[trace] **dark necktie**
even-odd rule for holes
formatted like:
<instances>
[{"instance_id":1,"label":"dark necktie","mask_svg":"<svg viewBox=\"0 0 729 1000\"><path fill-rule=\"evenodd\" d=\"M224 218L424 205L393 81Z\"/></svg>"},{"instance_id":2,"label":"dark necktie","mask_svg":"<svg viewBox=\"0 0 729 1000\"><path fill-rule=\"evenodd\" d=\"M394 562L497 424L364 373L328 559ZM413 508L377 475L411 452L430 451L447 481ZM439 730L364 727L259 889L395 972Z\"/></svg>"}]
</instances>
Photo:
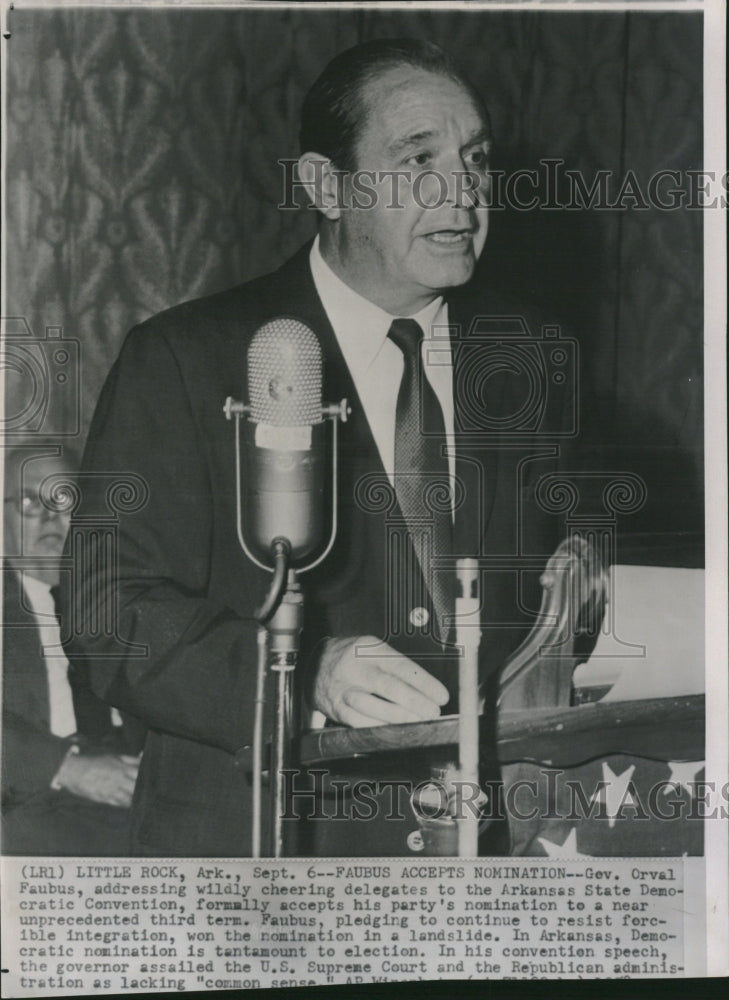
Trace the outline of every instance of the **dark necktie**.
<instances>
[{"instance_id":1,"label":"dark necktie","mask_svg":"<svg viewBox=\"0 0 729 1000\"><path fill-rule=\"evenodd\" d=\"M446 640L449 630L442 618L453 613L453 590L450 572L434 571L433 561L452 552L452 528L449 471L443 414L438 399L420 364L420 355L423 331L413 319L398 319L393 321L387 336L402 350L404 367L397 400L395 434L394 466L396 495L418 557L439 621L438 633L442 641Z\"/></svg>"}]
</instances>

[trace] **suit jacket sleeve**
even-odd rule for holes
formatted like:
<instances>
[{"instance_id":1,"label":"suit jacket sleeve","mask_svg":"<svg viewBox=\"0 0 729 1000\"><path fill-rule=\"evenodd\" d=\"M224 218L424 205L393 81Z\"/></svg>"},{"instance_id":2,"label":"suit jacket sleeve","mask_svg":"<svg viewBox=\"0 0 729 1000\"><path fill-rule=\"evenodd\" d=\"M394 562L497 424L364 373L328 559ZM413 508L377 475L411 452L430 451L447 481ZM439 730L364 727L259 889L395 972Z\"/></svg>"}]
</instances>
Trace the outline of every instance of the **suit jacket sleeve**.
<instances>
[{"instance_id":1,"label":"suit jacket sleeve","mask_svg":"<svg viewBox=\"0 0 729 1000\"><path fill-rule=\"evenodd\" d=\"M250 741L256 653L255 622L208 598L213 510L205 444L176 355L160 327L153 322L131 332L102 392L89 435L80 481L81 498L71 535L76 571L61 593L62 620L74 624L65 646L70 661L87 660L92 688L99 696L152 728L235 752ZM139 503L118 514L119 554L116 568L94 558L94 520L108 516L109 480L116 480L123 506L126 484L131 482L127 497L136 492ZM99 628L99 621L117 619L113 629Z\"/></svg>"},{"instance_id":2,"label":"suit jacket sleeve","mask_svg":"<svg viewBox=\"0 0 729 1000\"><path fill-rule=\"evenodd\" d=\"M39 793L47 792L55 775L61 765L72 740L55 736L47 730L36 727L17 713L5 710L3 714L2 751L2 776L3 804L8 807L26 800Z\"/></svg>"}]
</instances>

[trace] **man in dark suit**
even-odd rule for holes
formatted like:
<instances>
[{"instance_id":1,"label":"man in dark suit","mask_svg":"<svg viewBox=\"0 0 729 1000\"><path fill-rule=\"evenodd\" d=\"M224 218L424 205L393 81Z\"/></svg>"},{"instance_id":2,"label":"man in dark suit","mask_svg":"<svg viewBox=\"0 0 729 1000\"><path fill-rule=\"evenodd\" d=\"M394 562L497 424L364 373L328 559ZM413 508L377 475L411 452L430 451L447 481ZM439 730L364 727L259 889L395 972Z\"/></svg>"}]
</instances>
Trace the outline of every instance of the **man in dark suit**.
<instances>
[{"instance_id":1,"label":"man in dark suit","mask_svg":"<svg viewBox=\"0 0 729 1000\"><path fill-rule=\"evenodd\" d=\"M49 855L119 855L128 850L129 809L139 762L121 727L113 724L110 708L93 695L84 666L77 665L70 673L60 643L60 634L54 608L54 593L58 586L60 558L68 527L68 492L58 488L72 479L71 464L33 443L33 447L17 447L8 453L5 464L5 568L3 586L2 852L8 854Z\"/></svg>"},{"instance_id":2,"label":"man in dark suit","mask_svg":"<svg viewBox=\"0 0 729 1000\"><path fill-rule=\"evenodd\" d=\"M483 199L490 135L486 108L446 55L434 45L401 40L367 43L335 59L311 89L303 109L300 176L321 216L319 237L272 275L157 315L131 332L101 394L84 459L84 493L77 523L105 512L107 474L133 475L145 494L133 513L120 512L118 574L86 573L65 594L64 615L92 610L100 594L115 595L116 634L83 628L69 638L69 657L87 661L96 693L144 720L150 728L134 800L134 851L144 855L232 856L250 853L250 794L246 769L251 741L256 660L255 608L268 586L269 576L246 560L236 540L233 428L220 413L226 396L240 397L246 382L246 351L252 335L267 321L286 314L306 323L320 338L325 361L324 400L348 398L353 412L341 433L340 529L334 549L319 569L303 578L305 605L301 687L306 687L310 705L338 724L360 726L428 720L455 707L456 657L448 643L453 591L452 569L438 576L415 541L419 514L398 481L407 451L420 446L411 424L414 392L435 416L440 476L465 485L463 496L426 512L436 554L505 552L519 533L523 486L516 460L493 449L477 454L444 445L473 418L473 406L453 388L466 362L450 340L464 338L478 309L446 297L469 280L485 241L488 215ZM494 572L485 585L491 620L504 625L483 654L488 749L493 757L492 693L487 678L519 636L516 594ZM498 372L493 380L495 414L508 403L508 390ZM361 200L354 184L368 170L370 193ZM412 378L422 360L428 384ZM389 500L380 504L378 484L390 487ZM423 342L439 358L431 366ZM394 552L403 556L393 572Z\"/></svg>"}]
</instances>

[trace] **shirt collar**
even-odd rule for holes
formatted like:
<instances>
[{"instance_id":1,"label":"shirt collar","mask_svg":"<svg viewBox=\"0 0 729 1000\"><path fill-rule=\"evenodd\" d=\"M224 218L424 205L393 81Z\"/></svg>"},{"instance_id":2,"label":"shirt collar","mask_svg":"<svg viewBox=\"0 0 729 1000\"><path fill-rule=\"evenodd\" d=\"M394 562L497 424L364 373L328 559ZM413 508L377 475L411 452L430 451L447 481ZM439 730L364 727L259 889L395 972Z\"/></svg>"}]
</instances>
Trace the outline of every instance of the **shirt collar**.
<instances>
[{"instance_id":1,"label":"shirt collar","mask_svg":"<svg viewBox=\"0 0 729 1000\"><path fill-rule=\"evenodd\" d=\"M54 611L54 603L50 585L32 576L26 569L21 574L21 579L23 588L35 612L48 613Z\"/></svg>"},{"instance_id":2,"label":"shirt collar","mask_svg":"<svg viewBox=\"0 0 729 1000\"><path fill-rule=\"evenodd\" d=\"M387 339L387 335L393 320L397 318L362 296L339 278L325 261L321 253L317 234L311 249L310 258L311 270L315 285L349 366L355 365L359 371L366 371L378 355ZM426 338L432 336L432 326L444 305L442 295L411 317L420 324Z\"/></svg>"}]
</instances>

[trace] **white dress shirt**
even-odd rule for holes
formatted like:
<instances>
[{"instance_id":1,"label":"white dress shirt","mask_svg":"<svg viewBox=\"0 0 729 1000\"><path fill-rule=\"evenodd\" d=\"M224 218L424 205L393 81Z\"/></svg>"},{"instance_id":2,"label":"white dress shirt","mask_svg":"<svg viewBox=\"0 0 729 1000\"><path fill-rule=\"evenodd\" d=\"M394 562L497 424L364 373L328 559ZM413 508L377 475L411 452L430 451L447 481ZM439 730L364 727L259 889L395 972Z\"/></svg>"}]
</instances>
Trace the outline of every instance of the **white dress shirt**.
<instances>
[{"instance_id":1,"label":"white dress shirt","mask_svg":"<svg viewBox=\"0 0 729 1000\"><path fill-rule=\"evenodd\" d=\"M22 577L23 589L32 609L38 626L48 681L50 716L50 732L59 737L67 737L75 733L77 728L71 689L68 679L68 662L61 647L60 629L56 615L54 602L49 585L23 572Z\"/></svg>"},{"instance_id":2,"label":"white dress shirt","mask_svg":"<svg viewBox=\"0 0 729 1000\"><path fill-rule=\"evenodd\" d=\"M310 264L314 282L357 390L386 472L393 483L395 438L396 406L403 369L402 351L387 336L393 320L397 318L358 294L335 274L322 257L317 235L310 254ZM448 446L449 473L452 487L455 478L454 423L452 360L448 324L448 309L441 296L411 317L425 331L421 351L426 375L441 405Z\"/></svg>"}]
</instances>

